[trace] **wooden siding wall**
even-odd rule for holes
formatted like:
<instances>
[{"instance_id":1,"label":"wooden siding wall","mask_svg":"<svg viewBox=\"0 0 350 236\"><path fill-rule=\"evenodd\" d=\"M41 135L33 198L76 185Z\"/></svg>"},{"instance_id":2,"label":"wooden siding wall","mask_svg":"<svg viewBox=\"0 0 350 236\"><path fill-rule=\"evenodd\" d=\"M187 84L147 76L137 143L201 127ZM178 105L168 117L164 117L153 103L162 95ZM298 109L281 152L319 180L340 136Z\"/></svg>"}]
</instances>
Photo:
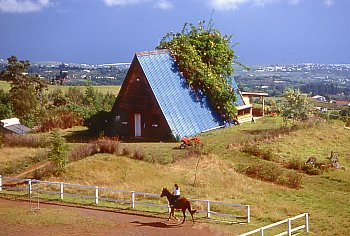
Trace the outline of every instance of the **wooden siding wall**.
<instances>
[{"instance_id":1,"label":"wooden siding wall","mask_svg":"<svg viewBox=\"0 0 350 236\"><path fill-rule=\"evenodd\" d=\"M141 137L159 140L167 140L171 138L171 131L163 115L145 76L137 60L134 59L126 78L114 108L113 117L119 116L119 120L115 118L117 132L120 136L133 137L135 136L135 124L134 120L135 113L141 113Z\"/></svg>"}]
</instances>

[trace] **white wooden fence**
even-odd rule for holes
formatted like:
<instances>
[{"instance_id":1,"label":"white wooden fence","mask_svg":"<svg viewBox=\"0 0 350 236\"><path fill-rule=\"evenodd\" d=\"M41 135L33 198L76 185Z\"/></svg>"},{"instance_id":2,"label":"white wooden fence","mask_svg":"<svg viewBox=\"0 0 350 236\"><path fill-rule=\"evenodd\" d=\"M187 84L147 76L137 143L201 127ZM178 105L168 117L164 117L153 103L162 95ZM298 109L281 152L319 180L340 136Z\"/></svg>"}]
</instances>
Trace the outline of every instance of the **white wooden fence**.
<instances>
[{"instance_id":1,"label":"white wooden fence","mask_svg":"<svg viewBox=\"0 0 350 236\"><path fill-rule=\"evenodd\" d=\"M102 201L113 202L117 203L128 204L133 210L137 204L150 207L162 208L170 210L169 205L162 205L160 195L156 194L124 190L116 190L109 188L103 188L96 186L86 186L78 184L74 184L59 182L42 181L33 179L26 179L3 177L0 174L0 191L28 191L29 197L31 197L33 193L40 193L59 196L58 198L62 200L66 197L80 197L86 199L93 199L94 204L98 205ZM193 207L193 203L204 204L203 210L197 208L197 212L201 212L204 213L207 219L213 219L212 215L219 216L221 220L228 218L227 222L237 222L237 220L242 220L248 224L250 221L250 205L232 204L207 200L193 199L188 198L191 202ZM236 208L240 208L243 210L238 210L242 215L244 211L244 215L237 216L212 210L212 207L222 205L225 210ZM14 186L3 184L5 181L10 183L13 182L17 182L25 183L20 186ZM122 194L130 197L122 198L103 197L104 194L105 196L112 195L117 196L115 195ZM90 195L83 195L79 193L79 189L89 190ZM39 187L40 183L46 186L53 186L50 188ZM141 198L141 200L137 200L137 198ZM237 209L233 211L237 213ZM70 187L69 191L66 190ZM73 191L71 187L74 187Z\"/></svg>"},{"instance_id":2,"label":"white wooden fence","mask_svg":"<svg viewBox=\"0 0 350 236\"><path fill-rule=\"evenodd\" d=\"M297 216L290 218L271 224L252 231L239 235L240 236L246 236L251 235L257 233L261 233L258 235L263 236L264 236L265 230L283 224L287 223L287 231L285 231L279 234L276 234L276 236L280 236L285 235L291 236L293 232L305 229L306 232L309 232L308 215L308 213L304 213ZM293 228L292 225L292 221L303 217L305 217L305 220L303 225Z\"/></svg>"}]
</instances>

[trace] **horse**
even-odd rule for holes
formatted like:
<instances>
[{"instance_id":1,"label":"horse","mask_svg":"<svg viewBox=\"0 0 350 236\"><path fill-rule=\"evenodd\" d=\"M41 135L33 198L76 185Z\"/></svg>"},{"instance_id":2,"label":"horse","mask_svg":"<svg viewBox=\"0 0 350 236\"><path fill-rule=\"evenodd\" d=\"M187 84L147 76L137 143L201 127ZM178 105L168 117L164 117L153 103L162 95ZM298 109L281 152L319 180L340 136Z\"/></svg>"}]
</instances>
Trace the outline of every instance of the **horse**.
<instances>
[{"instance_id":1,"label":"horse","mask_svg":"<svg viewBox=\"0 0 350 236\"><path fill-rule=\"evenodd\" d=\"M181 209L183 213L184 219L183 217L182 225L185 221L186 217L185 211L186 213L186 208L190 213L192 218L193 224L194 222L193 214L198 210L191 210L191 206L189 201L186 198L182 197L181 197L174 203L176 204L171 205L171 212L170 210L168 221L170 221L172 215L176 220L179 220L175 217L174 213L174 209ZM174 202L175 196L171 194L169 190L165 187L164 186L161 194L160 197L162 197L166 196L169 203L170 204Z\"/></svg>"}]
</instances>

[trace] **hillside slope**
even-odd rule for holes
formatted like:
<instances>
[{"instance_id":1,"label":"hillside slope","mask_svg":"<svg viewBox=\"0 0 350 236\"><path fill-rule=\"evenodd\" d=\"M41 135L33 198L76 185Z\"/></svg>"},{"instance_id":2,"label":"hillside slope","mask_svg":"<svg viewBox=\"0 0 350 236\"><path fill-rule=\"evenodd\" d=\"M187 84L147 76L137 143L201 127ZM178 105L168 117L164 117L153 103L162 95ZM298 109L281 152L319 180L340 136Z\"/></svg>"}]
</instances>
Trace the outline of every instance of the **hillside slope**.
<instances>
[{"instance_id":1,"label":"hillside slope","mask_svg":"<svg viewBox=\"0 0 350 236\"><path fill-rule=\"evenodd\" d=\"M182 150L178 149L178 143L122 143L121 146L137 148L147 156L153 153L160 159L164 157L167 161L163 162L145 158L146 161L136 160L122 155L98 154L70 164L65 174L60 177L50 177L55 180L86 185L92 185L160 194L161 188L165 186L171 187L175 182L180 185L182 195L186 197L251 205L251 223L244 225L218 225L224 230L233 234L241 233L279 221L305 212L309 213L311 235L348 235L350 231L350 130L344 129L343 123L339 122L326 123L320 122L285 130L280 118L263 118L254 123L218 130L201 135L207 155L192 157L181 155ZM301 188L291 188L277 182L268 182L249 177L242 173L242 169L258 164L265 166L274 166L274 171L268 174L282 173L286 177L296 174L302 177ZM326 162L332 151L338 154L341 169L329 169L318 175L309 175L301 171L292 170L287 168L287 164L294 160L298 160L302 163L312 156L316 157L319 162ZM269 154L269 158L262 158L242 151L247 143Z\"/></svg>"}]
</instances>

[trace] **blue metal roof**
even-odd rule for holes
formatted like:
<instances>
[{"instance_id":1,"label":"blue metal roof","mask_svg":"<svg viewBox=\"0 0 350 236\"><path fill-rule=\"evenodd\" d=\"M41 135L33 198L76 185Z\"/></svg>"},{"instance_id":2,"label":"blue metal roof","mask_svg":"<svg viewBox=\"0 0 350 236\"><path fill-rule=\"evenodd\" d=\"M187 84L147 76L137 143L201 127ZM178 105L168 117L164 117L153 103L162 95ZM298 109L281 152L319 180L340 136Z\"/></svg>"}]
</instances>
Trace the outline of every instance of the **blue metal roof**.
<instances>
[{"instance_id":1,"label":"blue metal roof","mask_svg":"<svg viewBox=\"0 0 350 236\"><path fill-rule=\"evenodd\" d=\"M24 134L30 131L31 131L31 129L23 125L19 124L16 124L8 126L3 127L3 128L12 132L16 134Z\"/></svg>"},{"instance_id":2,"label":"blue metal roof","mask_svg":"<svg viewBox=\"0 0 350 236\"><path fill-rule=\"evenodd\" d=\"M237 100L236 99L235 105L237 106L241 106L245 105L245 104L241 95L239 92L238 86L237 86L236 82L233 77L231 77L232 81L232 86L235 92Z\"/></svg>"},{"instance_id":3,"label":"blue metal roof","mask_svg":"<svg viewBox=\"0 0 350 236\"><path fill-rule=\"evenodd\" d=\"M208 106L207 98L203 95L192 91L187 85L185 78L180 73L177 65L173 58L167 50L159 50L155 51L142 53L137 53L136 56L142 68L157 101L174 136L178 136L182 137L187 136L192 136L207 130L217 128L225 124L221 117ZM238 98L241 98L236 103L243 103L240 95L239 95L236 83L234 81L234 88L237 88Z\"/></svg>"}]
</instances>

